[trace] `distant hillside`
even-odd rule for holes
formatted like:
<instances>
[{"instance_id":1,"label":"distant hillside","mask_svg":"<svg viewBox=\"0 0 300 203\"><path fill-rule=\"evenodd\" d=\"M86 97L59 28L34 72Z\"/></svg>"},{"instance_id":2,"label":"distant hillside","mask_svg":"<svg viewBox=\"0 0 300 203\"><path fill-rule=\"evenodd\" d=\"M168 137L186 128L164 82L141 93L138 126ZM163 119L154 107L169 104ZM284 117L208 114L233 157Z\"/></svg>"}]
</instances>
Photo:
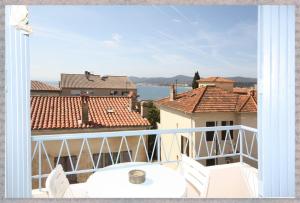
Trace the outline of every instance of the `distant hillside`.
<instances>
[{"instance_id":1,"label":"distant hillside","mask_svg":"<svg viewBox=\"0 0 300 203\"><path fill-rule=\"evenodd\" d=\"M155 85L164 86L169 85L176 82L176 79L178 84L188 84L190 87L193 79L193 77L191 77L183 75L176 75L178 76L170 77L135 77L133 76L129 77L129 79L137 84ZM243 87L247 87L252 86L255 84L256 84L256 78L236 77L229 77L227 78L236 81L235 86Z\"/></svg>"},{"instance_id":2,"label":"distant hillside","mask_svg":"<svg viewBox=\"0 0 300 203\"><path fill-rule=\"evenodd\" d=\"M132 77L134 76L129 77L130 80L136 83L140 83L152 85L160 85L162 86L169 85L176 82L177 79L177 83L182 84L186 84L191 85L191 82L193 78L188 76L180 75L176 75L178 76L170 77L171 78L163 77Z\"/></svg>"}]
</instances>

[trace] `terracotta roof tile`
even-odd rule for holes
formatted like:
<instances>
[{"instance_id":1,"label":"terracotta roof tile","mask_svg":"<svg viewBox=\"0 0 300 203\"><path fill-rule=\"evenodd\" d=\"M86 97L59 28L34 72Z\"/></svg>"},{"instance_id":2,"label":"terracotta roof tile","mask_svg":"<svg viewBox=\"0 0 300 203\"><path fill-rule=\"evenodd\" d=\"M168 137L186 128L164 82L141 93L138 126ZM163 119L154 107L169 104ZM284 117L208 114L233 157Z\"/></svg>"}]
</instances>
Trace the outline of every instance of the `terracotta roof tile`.
<instances>
[{"instance_id":1,"label":"terracotta roof tile","mask_svg":"<svg viewBox=\"0 0 300 203\"><path fill-rule=\"evenodd\" d=\"M32 80L31 83L31 90L36 91L60 91L60 89L58 87L52 86L43 82L39 81Z\"/></svg>"},{"instance_id":2,"label":"terracotta roof tile","mask_svg":"<svg viewBox=\"0 0 300 203\"><path fill-rule=\"evenodd\" d=\"M148 126L150 125L147 119L141 117L141 115L136 112L128 110L129 97L88 97L89 109L89 124L83 124L78 121L82 119L81 112L81 97L79 96L70 97L62 96L31 96L31 130L52 129L63 129L86 128L116 127L129 127ZM108 109L110 109L114 112L109 112Z\"/></svg>"},{"instance_id":3,"label":"terracotta roof tile","mask_svg":"<svg viewBox=\"0 0 300 203\"><path fill-rule=\"evenodd\" d=\"M205 86L186 92L177 95L175 101L170 101L169 97L159 100L155 102L158 106L164 106L188 113L209 112L257 112L256 100L256 96L248 95L242 95L213 86ZM250 96L251 100L248 99Z\"/></svg>"},{"instance_id":4,"label":"terracotta roof tile","mask_svg":"<svg viewBox=\"0 0 300 203\"><path fill-rule=\"evenodd\" d=\"M136 89L136 85L131 81L129 80L127 76L103 76L91 74L90 74L88 78L85 74L61 74L61 85L60 83L61 88L109 88L109 89L113 88L126 89L124 88L131 89Z\"/></svg>"},{"instance_id":5,"label":"terracotta roof tile","mask_svg":"<svg viewBox=\"0 0 300 203\"><path fill-rule=\"evenodd\" d=\"M241 94L249 94L249 90L250 91L253 89L249 88L235 87L234 86L233 91L234 93Z\"/></svg>"},{"instance_id":6,"label":"terracotta roof tile","mask_svg":"<svg viewBox=\"0 0 300 203\"><path fill-rule=\"evenodd\" d=\"M209 77L205 78L202 78L196 82L221 82L234 83L235 81L221 77Z\"/></svg>"}]
</instances>

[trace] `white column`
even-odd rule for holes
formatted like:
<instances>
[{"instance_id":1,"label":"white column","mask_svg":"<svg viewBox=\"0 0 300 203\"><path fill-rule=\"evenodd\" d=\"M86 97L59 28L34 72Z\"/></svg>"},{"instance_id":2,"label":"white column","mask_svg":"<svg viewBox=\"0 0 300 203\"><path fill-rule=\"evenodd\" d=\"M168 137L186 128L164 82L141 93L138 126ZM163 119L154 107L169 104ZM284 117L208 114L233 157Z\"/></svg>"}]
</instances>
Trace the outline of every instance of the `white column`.
<instances>
[{"instance_id":1,"label":"white column","mask_svg":"<svg viewBox=\"0 0 300 203\"><path fill-rule=\"evenodd\" d=\"M30 98L29 57L28 34L25 28L30 28L26 24L26 7L18 6L7 6L5 10L5 70L6 74L5 79L5 128L6 132L5 143L5 194L7 198L18 198L31 197L31 142L30 119Z\"/></svg>"},{"instance_id":2,"label":"white column","mask_svg":"<svg viewBox=\"0 0 300 203\"><path fill-rule=\"evenodd\" d=\"M281 6L265 6L259 6L258 15L258 107L258 121L259 163L259 194L264 197L293 197L295 194L295 10L294 6L283 5Z\"/></svg>"}]
</instances>

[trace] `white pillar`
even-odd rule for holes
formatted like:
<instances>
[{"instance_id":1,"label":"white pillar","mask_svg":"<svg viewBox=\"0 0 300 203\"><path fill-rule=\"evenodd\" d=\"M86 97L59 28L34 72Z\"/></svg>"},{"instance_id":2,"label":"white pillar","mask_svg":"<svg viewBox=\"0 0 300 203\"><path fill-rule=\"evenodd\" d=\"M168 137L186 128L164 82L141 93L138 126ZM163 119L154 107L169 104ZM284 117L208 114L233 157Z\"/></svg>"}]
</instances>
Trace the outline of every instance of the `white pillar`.
<instances>
[{"instance_id":1,"label":"white pillar","mask_svg":"<svg viewBox=\"0 0 300 203\"><path fill-rule=\"evenodd\" d=\"M5 10L5 70L6 74L5 79L5 129L6 133L5 142L5 196L8 198L18 198L31 197L31 142L30 119L30 96L29 59L28 32L26 23L27 19L26 13L27 9L23 6L7 6Z\"/></svg>"},{"instance_id":2,"label":"white pillar","mask_svg":"<svg viewBox=\"0 0 300 203\"><path fill-rule=\"evenodd\" d=\"M290 5L270 6L259 6L258 15L258 101L259 105L258 112L258 123L259 165L259 194L264 197L293 197L295 194L295 7Z\"/></svg>"}]
</instances>

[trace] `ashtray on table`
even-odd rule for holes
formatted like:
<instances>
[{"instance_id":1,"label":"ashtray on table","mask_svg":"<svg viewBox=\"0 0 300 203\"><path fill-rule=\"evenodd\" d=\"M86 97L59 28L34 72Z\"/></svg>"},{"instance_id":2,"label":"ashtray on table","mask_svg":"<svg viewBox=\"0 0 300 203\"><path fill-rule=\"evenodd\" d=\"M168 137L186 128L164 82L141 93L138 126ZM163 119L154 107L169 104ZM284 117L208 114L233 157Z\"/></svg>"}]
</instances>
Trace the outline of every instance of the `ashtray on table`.
<instances>
[{"instance_id":1,"label":"ashtray on table","mask_svg":"<svg viewBox=\"0 0 300 203\"><path fill-rule=\"evenodd\" d=\"M129 171L128 176L129 174L129 182L133 184L141 184L145 182L145 178L146 174L145 171L142 170L138 170L137 169Z\"/></svg>"}]
</instances>

